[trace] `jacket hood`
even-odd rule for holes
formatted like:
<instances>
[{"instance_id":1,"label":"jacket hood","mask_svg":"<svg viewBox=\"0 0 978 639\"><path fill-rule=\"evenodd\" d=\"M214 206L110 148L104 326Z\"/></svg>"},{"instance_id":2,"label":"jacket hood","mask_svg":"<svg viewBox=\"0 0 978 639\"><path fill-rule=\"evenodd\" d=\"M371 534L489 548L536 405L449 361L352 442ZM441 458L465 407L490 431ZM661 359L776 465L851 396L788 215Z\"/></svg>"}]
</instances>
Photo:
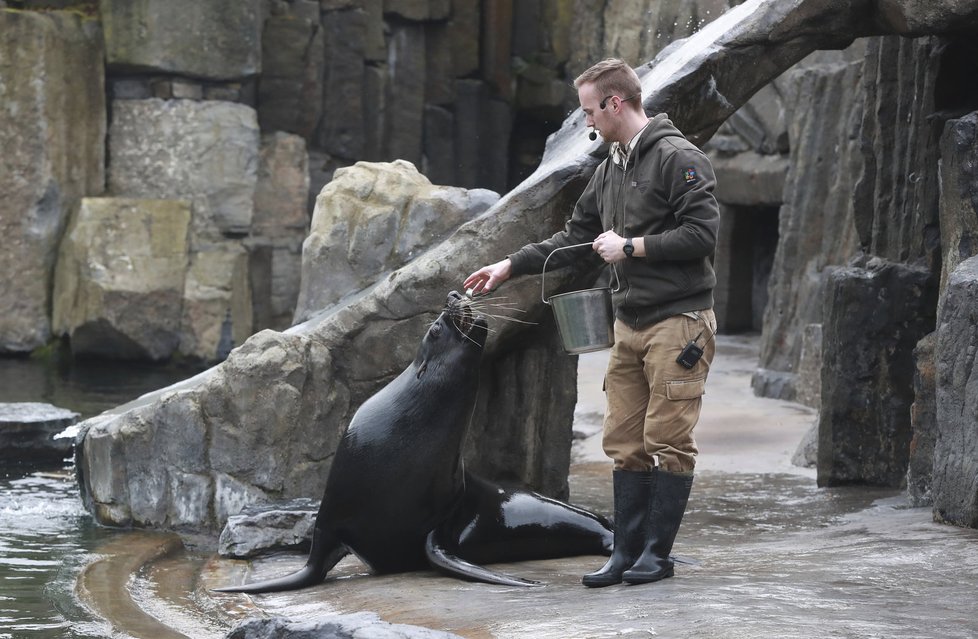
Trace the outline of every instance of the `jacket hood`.
<instances>
[{"instance_id":1,"label":"jacket hood","mask_svg":"<svg viewBox=\"0 0 978 639\"><path fill-rule=\"evenodd\" d=\"M644 153L663 138L673 136L684 137L680 130L675 126L665 113L660 113L650 119L639 135L637 145L640 153ZM613 142L609 149L609 155L614 159L622 146L617 142ZM615 163L619 163L616 158Z\"/></svg>"}]
</instances>

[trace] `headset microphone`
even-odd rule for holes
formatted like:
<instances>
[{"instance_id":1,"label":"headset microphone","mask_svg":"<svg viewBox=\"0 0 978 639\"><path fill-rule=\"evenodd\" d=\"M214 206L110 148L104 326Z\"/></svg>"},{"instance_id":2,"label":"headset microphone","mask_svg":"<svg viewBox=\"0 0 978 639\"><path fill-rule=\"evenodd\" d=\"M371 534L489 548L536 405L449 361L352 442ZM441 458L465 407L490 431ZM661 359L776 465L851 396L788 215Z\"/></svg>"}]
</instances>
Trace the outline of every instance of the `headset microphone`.
<instances>
[{"instance_id":1,"label":"headset microphone","mask_svg":"<svg viewBox=\"0 0 978 639\"><path fill-rule=\"evenodd\" d=\"M588 136L591 141L595 141L597 139L597 135L595 131L592 129L588 134Z\"/></svg>"}]
</instances>

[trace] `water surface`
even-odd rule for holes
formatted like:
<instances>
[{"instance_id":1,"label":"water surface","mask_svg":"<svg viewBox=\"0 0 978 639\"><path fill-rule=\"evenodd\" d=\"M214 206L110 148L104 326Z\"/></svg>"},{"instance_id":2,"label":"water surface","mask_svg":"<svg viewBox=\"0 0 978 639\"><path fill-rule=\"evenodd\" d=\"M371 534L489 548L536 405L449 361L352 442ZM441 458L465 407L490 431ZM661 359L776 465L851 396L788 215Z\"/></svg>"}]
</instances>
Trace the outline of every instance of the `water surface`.
<instances>
[{"instance_id":1,"label":"water surface","mask_svg":"<svg viewBox=\"0 0 978 639\"><path fill-rule=\"evenodd\" d=\"M121 533L97 526L81 505L72 462L69 458L63 463L39 467L28 463L0 465L0 639L38 638L80 639L112 637L112 629L91 615L78 602L74 594L76 576L84 565L95 558L94 551ZM134 364L91 361L65 364L56 357L49 361L27 358L0 358L0 402L44 402L75 411L84 419L190 376L195 370Z\"/></svg>"}]
</instances>

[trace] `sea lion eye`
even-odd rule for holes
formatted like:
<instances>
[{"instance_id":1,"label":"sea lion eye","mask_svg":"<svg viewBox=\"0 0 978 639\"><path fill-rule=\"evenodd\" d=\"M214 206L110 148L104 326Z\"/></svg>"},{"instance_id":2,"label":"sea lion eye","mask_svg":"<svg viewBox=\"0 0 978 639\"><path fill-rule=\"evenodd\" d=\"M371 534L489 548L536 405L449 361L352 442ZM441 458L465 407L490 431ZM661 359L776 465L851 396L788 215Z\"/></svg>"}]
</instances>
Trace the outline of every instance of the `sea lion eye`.
<instances>
[{"instance_id":1,"label":"sea lion eye","mask_svg":"<svg viewBox=\"0 0 978 639\"><path fill-rule=\"evenodd\" d=\"M431 337L436 338L439 336L442 331L442 327L440 323L436 323L431 326L429 333Z\"/></svg>"}]
</instances>

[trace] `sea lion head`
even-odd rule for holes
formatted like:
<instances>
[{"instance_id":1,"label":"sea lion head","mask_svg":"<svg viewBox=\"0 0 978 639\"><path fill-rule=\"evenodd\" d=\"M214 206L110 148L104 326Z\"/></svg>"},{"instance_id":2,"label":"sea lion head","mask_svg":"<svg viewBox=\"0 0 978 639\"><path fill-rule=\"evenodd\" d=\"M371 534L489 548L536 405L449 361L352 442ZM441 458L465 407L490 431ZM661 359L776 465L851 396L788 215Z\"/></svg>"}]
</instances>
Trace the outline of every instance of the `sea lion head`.
<instances>
[{"instance_id":1,"label":"sea lion head","mask_svg":"<svg viewBox=\"0 0 978 639\"><path fill-rule=\"evenodd\" d=\"M471 366L477 366L488 334L487 318L473 310L470 300L453 290L448 296L444 307L437 319L432 323L422 340L415 363L418 379L436 369L446 371L448 375L461 374Z\"/></svg>"}]
</instances>

